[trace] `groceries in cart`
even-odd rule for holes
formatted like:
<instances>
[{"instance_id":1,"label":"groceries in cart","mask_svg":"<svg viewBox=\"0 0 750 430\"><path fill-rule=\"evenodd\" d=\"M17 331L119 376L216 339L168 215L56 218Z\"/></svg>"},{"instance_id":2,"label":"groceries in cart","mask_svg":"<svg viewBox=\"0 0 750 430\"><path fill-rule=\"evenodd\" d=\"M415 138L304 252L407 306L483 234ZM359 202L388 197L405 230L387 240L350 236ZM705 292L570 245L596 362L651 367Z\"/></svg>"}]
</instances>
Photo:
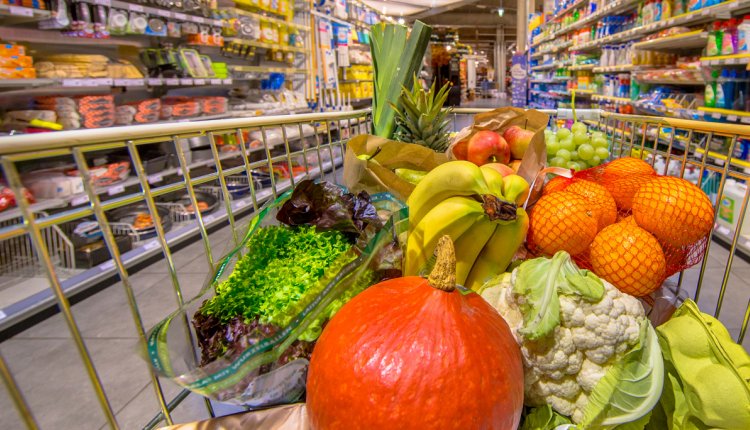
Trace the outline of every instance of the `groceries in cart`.
<instances>
[{"instance_id":1,"label":"groceries in cart","mask_svg":"<svg viewBox=\"0 0 750 430\"><path fill-rule=\"evenodd\" d=\"M154 348L149 350L151 363L162 373L181 385L214 399L238 405L257 407L297 401L303 394L309 358L317 339L330 318L352 297L373 283L401 274L401 249L394 241L396 234L394 222L405 215L402 204L389 195L352 194L331 183L306 180L297 184L293 191L266 205L250 223L244 241L219 262L219 267L200 295L154 328L150 334ZM185 317L189 319L199 348L197 360L191 351L186 357Z\"/></svg>"}]
</instances>

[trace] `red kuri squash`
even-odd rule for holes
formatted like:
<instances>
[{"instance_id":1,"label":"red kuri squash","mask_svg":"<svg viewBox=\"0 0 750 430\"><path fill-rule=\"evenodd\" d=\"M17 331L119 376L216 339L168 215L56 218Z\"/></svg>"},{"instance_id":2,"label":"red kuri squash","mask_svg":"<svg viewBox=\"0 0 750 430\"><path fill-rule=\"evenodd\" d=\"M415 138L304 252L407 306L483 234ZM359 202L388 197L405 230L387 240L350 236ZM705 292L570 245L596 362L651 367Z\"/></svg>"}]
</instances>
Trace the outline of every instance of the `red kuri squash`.
<instances>
[{"instance_id":1,"label":"red kuri squash","mask_svg":"<svg viewBox=\"0 0 750 430\"><path fill-rule=\"evenodd\" d=\"M446 236L439 241L437 265L428 279L413 276L389 280L370 287L345 305L326 326L312 354L307 383L307 406L312 428L320 430L395 429L403 430L482 429L515 430L519 423L523 402L524 381L521 354L508 326L501 316L476 293L456 290L455 285L455 256L451 240Z\"/></svg>"}]
</instances>

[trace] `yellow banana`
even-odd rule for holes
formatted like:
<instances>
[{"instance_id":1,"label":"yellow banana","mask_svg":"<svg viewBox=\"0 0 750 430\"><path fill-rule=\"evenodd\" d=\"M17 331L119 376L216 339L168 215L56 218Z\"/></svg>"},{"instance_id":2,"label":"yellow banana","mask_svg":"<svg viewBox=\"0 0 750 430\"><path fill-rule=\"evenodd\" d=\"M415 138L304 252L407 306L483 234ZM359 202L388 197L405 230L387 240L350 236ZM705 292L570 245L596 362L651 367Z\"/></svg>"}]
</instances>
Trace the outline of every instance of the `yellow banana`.
<instances>
[{"instance_id":1,"label":"yellow banana","mask_svg":"<svg viewBox=\"0 0 750 430\"><path fill-rule=\"evenodd\" d=\"M528 182L521 176L513 174L505 177L503 181L503 185L502 189L503 195L506 199L521 206L524 205L529 193L530 187Z\"/></svg>"},{"instance_id":2,"label":"yellow banana","mask_svg":"<svg viewBox=\"0 0 750 430\"><path fill-rule=\"evenodd\" d=\"M525 210L519 206L516 213L517 217L515 222L499 225L477 258L470 272L464 285L477 292L487 280L503 272L507 269L519 247L523 244L529 225L528 216Z\"/></svg>"},{"instance_id":3,"label":"yellow banana","mask_svg":"<svg viewBox=\"0 0 750 430\"><path fill-rule=\"evenodd\" d=\"M488 242L498 226L498 224L489 220L486 217L474 223L467 231L454 241L456 260L456 282L463 286L476 260L484 247Z\"/></svg>"},{"instance_id":4,"label":"yellow banana","mask_svg":"<svg viewBox=\"0 0 750 430\"><path fill-rule=\"evenodd\" d=\"M450 197L459 196L484 195L490 193L479 167L467 161L451 161L438 166L429 172L416 186L406 202L409 207L409 225L412 230L436 205Z\"/></svg>"},{"instance_id":5,"label":"yellow banana","mask_svg":"<svg viewBox=\"0 0 750 430\"><path fill-rule=\"evenodd\" d=\"M404 269L404 276L410 276L417 275L433 254L438 241L443 235L449 235L454 242L474 224L484 216L484 210L481 203L466 197L452 197L441 202L433 208L409 234L407 241Z\"/></svg>"},{"instance_id":6,"label":"yellow banana","mask_svg":"<svg viewBox=\"0 0 750 430\"><path fill-rule=\"evenodd\" d=\"M502 174L496 170L490 167L485 165L480 167L480 169L490 192L492 194L497 196L503 198L503 186L504 182Z\"/></svg>"}]
</instances>

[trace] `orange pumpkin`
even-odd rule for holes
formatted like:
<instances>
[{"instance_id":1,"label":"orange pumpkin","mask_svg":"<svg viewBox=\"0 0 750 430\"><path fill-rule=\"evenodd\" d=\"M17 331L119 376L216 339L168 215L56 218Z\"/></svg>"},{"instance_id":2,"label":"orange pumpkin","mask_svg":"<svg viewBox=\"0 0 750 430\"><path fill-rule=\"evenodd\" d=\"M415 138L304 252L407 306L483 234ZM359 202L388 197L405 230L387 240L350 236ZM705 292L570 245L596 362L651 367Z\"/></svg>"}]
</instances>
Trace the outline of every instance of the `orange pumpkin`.
<instances>
[{"instance_id":1,"label":"orange pumpkin","mask_svg":"<svg viewBox=\"0 0 750 430\"><path fill-rule=\"evenodd\" d=\"M501 316L476 293L460 291L455 288L455 259L452 242L446 235L439 243L437 263L429 279L412 276L389 280L370 287L345 305L326 326L312 354L307 381L307 406L312 428L321 430L418 429L486 429L515 430L519 424L523 403L524 382L521 354L508 326Z\"/></svg>"}]
</instances>

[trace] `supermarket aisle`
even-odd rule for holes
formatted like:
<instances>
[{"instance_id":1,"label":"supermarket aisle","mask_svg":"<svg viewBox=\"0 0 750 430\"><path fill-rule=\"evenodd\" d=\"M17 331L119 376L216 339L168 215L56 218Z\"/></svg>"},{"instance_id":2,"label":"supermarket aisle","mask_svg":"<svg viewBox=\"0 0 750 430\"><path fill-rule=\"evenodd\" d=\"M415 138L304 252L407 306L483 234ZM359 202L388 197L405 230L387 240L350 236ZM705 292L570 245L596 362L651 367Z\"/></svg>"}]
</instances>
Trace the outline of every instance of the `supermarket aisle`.
<instances>
[{"instance_id":1,"label":"supermarket aisle","mask_svg":"<svg viewBox=\"0 0 750 430\"><path fill-rule=\"evenodd\" d=\"M62 317L55 315L0 345L1 350L23 390L42 429L106 428L105 422ZM73 306L73 311L83 334L120 425L124 429L140 429L154 416L158 408L145 363L138 355L138 338L122 287L118 283ZM159 261L133 275L131 280L144 324L148 329L176 308L173 287L164 261ZM737 335L748 300L750 288L750 264L737 257L732 269L721 317L733 336ZM178 278L186 298L195 295L204 283L208 272L203 243L195 242L176 252L174 257ZM705 312L713 312L729 252L718 244L713 243L708 256L704 284L699 304ZM203 400L192 393L173 413L174 419L180 422L208 418ZM22 428L5 390L0 390L0 408L5 411L0 417L0 428L9 429ZM231 230L226 227L209 234L212 249L221 250L231 241ZM686 290L692 294L700 268L694 268L686 272L684 279ZM162 381L168 399L181 390L170 381ZM743 345L750 350L750 336Z\"/></svg>"}]
</instances>

